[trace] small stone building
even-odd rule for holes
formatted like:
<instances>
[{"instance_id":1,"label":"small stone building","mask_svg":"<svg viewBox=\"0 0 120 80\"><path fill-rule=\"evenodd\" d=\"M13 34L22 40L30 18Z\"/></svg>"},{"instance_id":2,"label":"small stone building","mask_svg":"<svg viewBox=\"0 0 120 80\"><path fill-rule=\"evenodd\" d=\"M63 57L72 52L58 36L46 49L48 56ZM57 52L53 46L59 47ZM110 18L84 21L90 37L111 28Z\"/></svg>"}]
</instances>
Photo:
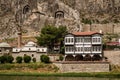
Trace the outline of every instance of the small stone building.
<instances>
[{"instance_id":1,"label":"small stone building","mask_svg":"<svg viewBox=\"0 0 120 80\"><path fill-rule=\"evenodd\" d=\"M12 50L12 54L15 59L17 56L22 56L23 58L24 55L28 55L32 57L30 58L36 58L37 62L41 61L40 60L40 56L44 54L45 55L47 55L47 48L45 47L37 47L36 43L29 41L31 42L29 42L24 46L20 48L13 48Z\"/></svg>"},{"instance_id":2,"label":"small stone building","mask_svg":"<svg viewBox=\"0 0 120 80\"><path fill-rule=\"evenodd\" d=\"M8 43L4 42L3 42L1 43L0 44L0 53L3 54L7 54L12 52L12 48Z\"/></svg>"}]
</instances>

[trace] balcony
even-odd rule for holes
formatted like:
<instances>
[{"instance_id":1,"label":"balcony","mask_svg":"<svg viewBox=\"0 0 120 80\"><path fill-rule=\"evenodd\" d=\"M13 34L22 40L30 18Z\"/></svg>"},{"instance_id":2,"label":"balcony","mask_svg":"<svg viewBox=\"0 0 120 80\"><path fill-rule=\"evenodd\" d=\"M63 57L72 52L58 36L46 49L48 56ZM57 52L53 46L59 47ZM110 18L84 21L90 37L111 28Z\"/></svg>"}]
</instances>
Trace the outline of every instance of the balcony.
<instances>
[{"instance_id":1,"label":"balcony","mask_svg":"<svg viewBox=\"0 0 120 80\"><path fill-rule=\"evenodd\" d=\"M71 43L65 42L65 45L74 45L74 42L69 42Z\"/></svg>"},{"instance_id":2,"label":"balcony","mask_svg":"<svg viewBox=\"0 0 120 80\"><path fill-rule=\"evenodd\" d=\"M74 54L74 52L65 52L65 54Z\"/></svg>"},{"instance_id":3,"label":"balcony","mask_svg":"<svg viewBox=\"0 0 120 80\"><path fill-rule=\"evenodd\" d=\"M101 54L103 52L101 51L92 51L93 54Z\"/></svg>"},{"instance_id":4,"label":"balcony","mask_svg":"<svg viewBox=\"0 0 120 80\"><path fill-rule=\"evenodd\" d=\"M92 42L92 44L95 44L93 45L98 44L103 44L100 42Z\"/></svg>"},{"instance_id":5,"label":"balcony","mask_svg":"<svg viewBox=\"0 0 120 80\"><path fill-rule=\"evenodd\" d=\"M83 54L84 52L83 51L77 52L76 50L75 54Z\"/></svg>"}]
</instances>

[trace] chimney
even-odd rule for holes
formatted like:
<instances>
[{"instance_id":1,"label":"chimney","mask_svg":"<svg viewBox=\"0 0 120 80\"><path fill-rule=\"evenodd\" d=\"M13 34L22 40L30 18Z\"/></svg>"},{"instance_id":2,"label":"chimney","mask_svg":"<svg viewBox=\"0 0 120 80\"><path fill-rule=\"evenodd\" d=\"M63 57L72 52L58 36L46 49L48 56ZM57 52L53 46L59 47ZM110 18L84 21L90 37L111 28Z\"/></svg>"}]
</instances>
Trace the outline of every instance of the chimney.
<instances>
[{"instance_id":1,"label":"chimney","mask_svg":"<svg viewBox=\"0 0 120 80\"><path fill-rule=\"evenodd\" d=\"M21 48L22 38L22 33L20 32L18 32L18 48Z\"/></svg>"},{"instance_id":2,"label":"chimney","mask_svg":"<svg viewBox=\"0 0 120 80\"><path fill-rule=\"evenodd\" d=\"M99 33L102 33L102 30L100 30Z\"/></svg>"}]
</instances>

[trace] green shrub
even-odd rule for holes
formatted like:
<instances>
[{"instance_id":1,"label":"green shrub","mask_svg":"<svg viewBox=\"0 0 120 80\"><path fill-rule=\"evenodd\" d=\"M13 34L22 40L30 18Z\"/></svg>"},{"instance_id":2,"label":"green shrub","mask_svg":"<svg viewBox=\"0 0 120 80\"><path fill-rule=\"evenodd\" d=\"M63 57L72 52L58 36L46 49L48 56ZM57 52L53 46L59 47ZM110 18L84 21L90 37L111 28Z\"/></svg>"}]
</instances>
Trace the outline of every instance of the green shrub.
<instances>
[{"instance_id":1,"label":"green shrub","mask_svg":"<svg viewBox=\"0 0 120 80\"><path fill-rule=\"evenodd\" d=\"M6 62L8 63L12 63L14 59L15 58L11 55L7 55L6 54L7 58Z\"/></svg>"},{"instance_id":2,"label":"green shrub","mask_svg":"<svg viewBox=\"0 0 120 80\"><path fill-rule=\"evenodd\" d=\"M40 58L41 62L48 63L50 63L50 58L46 55L41 55Z\"/></svg>"},{"instance_id":3,"label":"green shrub","mask_svg":"<svg viewBox=\"0 0 120 80\"><path fill-rule=\"evenodd\" d=\"M31 57L26 55L25 57L24 55L24 62L26 63L30 63L31 61Z\"/></svg>"},{"instance_id":4,"label":"green shrub","mask_svg":"<svg viewBox=\"0 0 120 80\"><path fill-rule=\"evenodd\" d=\"M17 56L19 57L16 57L16 62L18 63L22 63L22 59L23 60L21 56Z\"/></svg>"},{"instance_id":5,"label":"green shrub","mask_svg":"<svg viewBox=\"0 0 120 80\"><path fill-rule=\"evenodd\" d=\"M31 60L35 63L36 62L36 58L34 58Z\"/></svg>"},{"instance_id":6,"label":"green shrub","mask_svg":"<svg viewBox=\"0 0 120 80\"><path fill-rule=\"evenodd\" d=\"M2 63L2 64L6 62L7 57L4 55L0 57L0 63Z\"/></svg>"},{"instance_id":7,"label":"green shrub","mask_svg":"<svg viewBox=\"0 0 120 80\"><path fill-rule=\"evenodd\" d=\"M61 60L62 62L64 58L61 54L59 57L60 62Z\"/></svg>"}]
</instances>

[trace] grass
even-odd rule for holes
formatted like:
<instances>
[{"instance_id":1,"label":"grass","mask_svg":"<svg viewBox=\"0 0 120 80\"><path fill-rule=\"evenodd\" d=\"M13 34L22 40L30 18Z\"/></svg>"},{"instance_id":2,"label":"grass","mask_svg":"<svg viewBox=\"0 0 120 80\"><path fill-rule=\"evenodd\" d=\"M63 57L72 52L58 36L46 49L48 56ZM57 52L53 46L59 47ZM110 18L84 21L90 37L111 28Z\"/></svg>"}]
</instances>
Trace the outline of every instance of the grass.
<instances>
[{"instance_id":1,"label":"grass","mask_svg":"<svg viewBox=\"0 0 120 80\"><path fill-rule=\"evenodd\" d=\"M55 65L51 64L37 63L23 63L19 64L15 63L11 64L5 63L7 64L0 64L0 72L5 71L10 72L14 71L25 72L57 72L59 70Z\"/></svg>"},{"instance_id":2,"label":"grass","mask_svg":"<svg viewBox=\"0 0 120 80\"><path fill-rule=\"evenodd\" d=\"M16 63L10 64L6 63L8 64L0 64L0 76L34 76L49 77L92 77L107 78L120 78L120 67L118 66L112 65L111 69L113 70L111 72L107 72L101 73L103 72L97 73L59 73L59 69L54 65L52 64L36 63L26 63L18 64Z\"/></svg>"},{"instance_id":3,"label":"grass","mask_svg":"<svg viewBox=\"0 0 120 80\"><path fill-rule=\"evenodd\" d=\"M47 77L93 77L106 78L120 78L120 73L113 73L109 72L105 73L35 73L21 72L12 72L4 73L0 72L0 76L34 76Z\"/></svg>"}]
</instances>

